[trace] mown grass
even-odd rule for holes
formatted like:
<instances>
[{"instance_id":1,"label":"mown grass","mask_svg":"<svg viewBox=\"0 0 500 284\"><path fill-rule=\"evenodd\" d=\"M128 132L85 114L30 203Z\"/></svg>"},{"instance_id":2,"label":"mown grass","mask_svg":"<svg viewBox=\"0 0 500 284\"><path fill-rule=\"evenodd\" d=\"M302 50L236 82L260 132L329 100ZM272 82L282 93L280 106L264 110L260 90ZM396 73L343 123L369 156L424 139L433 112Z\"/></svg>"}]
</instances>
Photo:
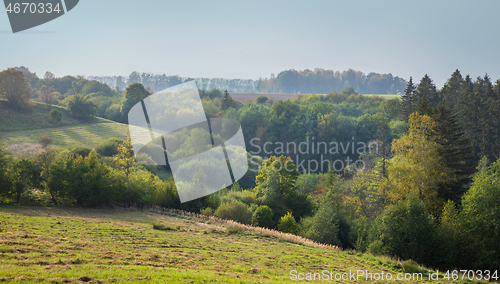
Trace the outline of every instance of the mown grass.
<instances>
[{"instance_id":1,"label":"mown grass","mask_svg":"<svg viewBox=\"0 0 500 284\"><path fill-rule=\"evenodd\" d=\"M0 132L13 131L18 131L38 129L51 128L81 124L81 121L71 116L71 114L64 107L56 106L49 106L45 104L33 101L31 103L31 107L23 110L15 110L8 106L6 100L0 100ZM63 115L62 121L57 123L52 120L50 116L50 111L53 109L58 109Z\"/></svg>"},{"instance_id":2,"label":"mown grass","mask_svg":"<svg viewBox=\"0 0 500 284\"><path fill-rule=\"evenodd\" d=\"M320 272L326 270L341 272L360 269L374 272L391 271L393 263L382 265L377 261L349 251L319 249L284 241L272 236L243 231L236 232L216 224L211 224L145 211L118 209L79 209L32 207L0 206L0 281L15 283L76 283L89 282L97 283L118 282L163 283L202 283L206 282L233 283L290 283L290 271L294 269L303 272Z\"/></svg>"},{"instance_id":3,"label":"mown grass","mask_svg":"<svg viewBox=\"0 0 500 284\"><path fill-rule=\"evenodd\" d=\"M59 146L72 146L81 145L93 147L112 137L117 137L126 138L128 131L127 125L100 118L95 117L85 121L79 120L71 116L66 109L58 106L48 106L44 104L36 102L32 102L32 106L30 110L17 111L8 107L5 100L0 100L0 142L7 142L7 144L32 143L38 143L38 138L46 134L53 140L52 144ZM56 108L63 114L63 120L58 123L54 122L50 117L50 110Z\"/></svg>"},{"instance_id":4,"label":"mown grass","mask_svg":"<svg viewBox=\"0 0 500 284\"><path fill-rule=\"evenodd\" d=\"M70 146L83 145L93 147L101 143L105 140L113 137L126 138L128 131L128 125L114 122L103 119L100 123L89 123L72 126L67 126L55 128L49 128L30 130L17 131L1 132L0 142L7 142L7 144L28 143L38 143L38 138L46 134L53 140L52 144L60 146Z\"/></svg>"}]
</instances>

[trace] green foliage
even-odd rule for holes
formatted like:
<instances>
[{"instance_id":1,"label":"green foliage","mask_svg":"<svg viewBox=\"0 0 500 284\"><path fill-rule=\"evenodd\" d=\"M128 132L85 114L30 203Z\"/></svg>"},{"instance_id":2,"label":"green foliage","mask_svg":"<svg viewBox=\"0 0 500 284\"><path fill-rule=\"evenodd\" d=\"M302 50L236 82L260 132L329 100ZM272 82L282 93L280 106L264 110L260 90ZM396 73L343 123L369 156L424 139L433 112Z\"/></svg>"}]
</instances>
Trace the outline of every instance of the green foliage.
<instances>
[{"instance_id":1,"label":"green foliage","mask_svg":"<svg viewBox=\"0 0 500 284\"><path fill-rule=\"evenodd\" d=\"M500 159L493 163L489 169L481 169L474 177L473 184L462 200L463 209L460 215L462 224L463 235L468 237L470 249L474 254L475 258L472 264L474 268L489 269L500 269L500 211L497 209L500 208Z\"/></svg>"},{"instance_id":2,"label":"green foliage","mask_svg":"<svg viewBox=\"0 0 500 284\"><path fill-rule=\"evenodd\" d=\"M316 214L312 217L304 219L301 223L301 233L304 237L308 237L317 242L334 245L345 248L352 247L352 245L349 239L350 230L350 226L346 217L346 212L344 212L342 205L342 193L339 187L340 185L338 181L335 181L330 187L323 192L320 204Z\"/></svg>"},{"instance_id":3,"label":"green foliage","mask_svg":"<svg viewBox=\"0 0 500 284\"><path fill-rule=\"evenodd\" d=\"M475 171L473 161L471 141L464 136L464 132L459 124L455 115L441 104L435 111L434 117L436 124L433 135L435 140L442 147L439 147L439 155L442 159L445 166L449 169L453 179L445 180L440 184L439 195L446 200L452 200L456 203L460 203L462 195L466 192L470 184L472 175Z\"/></svg>"},{"instance_id":4,"label":"green foliage","mask_svg":"<svg viewBox=\"0 0 500 284\"><path fill-rule=\"evenodd\" d=\"M262 165L256 178L256 186L254 191L260 204L269 206L272 210L274 214L273 220L277 222L281 216L285 215L289 210L298 219L311 214L314 209L314 203L311 198L304 194L299 192L295 188L295 183L299 174L297 171L293 162L289 157L281 156L279 157L271 156Z\"/></svg>"},{"instance_id":5,"label":"green foliage","mask_svg":"<svg viewBox=\"0 0 500 284\"><path fill-rule=\"evenodd\" d=\"M239 222L243 224L250 224L252 220L252 212L248 206L240 201L236 201L236 200L229 203L223 203L215 212L215 216L225 219L233 220Z\"/></svg>"},{"instance_id":6,"label":"green foliage","mask_svg":"<svg viewBox=\"0 0 500 284\"><path fill-rule=\"evenodd\" d=\"M299 175L295 184L297 191L304 194L309 195L315 191L317 190L318 183L321 176L320 174L311 173L311 174L304 173L300 175Z\"/></svg>"},{"instance_id":7,"label":"green foliage","mask_svg":"<svg viewBox=\"0 0 500 284\"><path fill-rule=\"evenodd\" d=\"M19 204L21 196L25 191L31 188L39 186L40 182L41 169L39 165L28 159L22 158L13 162L12 166L12 170L13 188L12 195L15 199L16 203Z\"/></svg>"},{"instance_id":8,"label":"green foliage","mask_svg":"<svg viewBox=\"0 0 500 284\"><path fill-rule=\"evenodd\" d=\"M279 231L286 232L284 233L298 234L299 231L299 227L295 219L290 212L287 212L287 214L281 217L277 227Z\"/></svg>"},{"instance_id":9,"label":"green foliage","mask_svg":"<svg viewBox=\"0 0 500 284\"><path fill-rule=\"evenodd\" d=\"M25 79L23 73L14 69L8 69L0 72L0 98L5 98L8 102L11 107L15 109L19 109L26 108L29 106L32 95L32 91L29 84Z\"/></svg>"},{"instance_id":10,"label":"green foliage","mask_svg":"<svg viewBox=\"0 0 500 284\"><path fill-rule=\"evenodd\" d=\"M124 141L123 139L119 138L110 138L99 144L96 148L95 146L95 150L99 155L103 156L110 157L115 155L118 154L118 148Z\"/></svg>"},{"instance_id":11,"label":"green foliage","mask_svg":"<svg viewBox=\"0 0 500 284\"><path fill-rule=\"evenodd\" d=\"M226 91L225 89L224 94L221 100L221 105L220 107L222 111L226 111L228 109L232 107L234 108L237 107L237 102L232 99L229 94L227 90Z\"/></svg>"},{"instance_id":12,"label":"green foliage","mask_svg":"<svg viewBox=\"0 0 500 284\"><path fill-rule=\"evenodd\" d=\"M199 90L200 97L203 99L207 99L213 100L217 98L222 98L222 92L219 90L217 89L213 89L209 91L203 90Z\"/></svg>"},{"instance_id":13,"label":"green foliage","mask_svg":"<svg viewBox=\"0 0 500 284\"><path fill-rule=\"evenodd\" d=\"M200 209L200 214L208 216L213 216L215 214L215 210L214 209L210 207L207 207L205 208L201 210Z\"/></svg>"},{"instance_id":14,"label":"green foliage","mask_svg":"<svg viewBox=\"0 0 500 284\"><path fill-rule=\"evenodd\" d=\"M441 212L444 201L439 195L439 187L440 183L445 182L454 178L453 174L450 169L446 167L440 155L440 145L430 138L435 127L435 123L429 116L421 115L416 112L410 115L408 134L393 142L391 151L394 153L394 158L390 162L388 169L388 177L385 184L382 186L388 200L395 202L403 199L410 194L414 194L420 197L426 204L429 211L438 217Z\"/></svg>"},{"instance_id":15,"label":"green foliage","mask_svg":"<svg viewBox=\"0 0 500 284\"><path fill-rule=\"evenodd\" d=\"M178 195L175 185L174 181L172 179L165 181L161 181L155 178L154 181L157 185L154 187L152 195L152 203L158 206L167 207L177 207L180 201Z\"/></svg>"},{"instance_id":16,"label":"green foliage","mask_svg":"<svg viewBox=\"0 0 500 284\"><path fill-rule=\"evenodd\" d=\"M80 155L75 158L70 157L64 160L57 161L50 169L50 176L48 181L48 185L52 192L55 198L68 204L76 203L79 206L95 206L112 200L117 196L121 189L120 182L116 177L112 175L110 169L99 162L95 151L91 151L88 157L84 158Z\"/></svg>"},{"instance_id":17,"label":"green foliage","mask_svg":"<svg viewBox=\"0 0 500 284\"><path fill-rule=\"evenodd\" d=\"M134 83L132 84L131 84L126 88L122 103L121 108L120 110L123 117L126 118L128 117L128 113L132 107L142 100L149 96L150 94L144 87L142 84L138 83Z\"/></svg>"},{"instance_id":18,"label":"green foliage","mask_svg":"<svg viewBox=\"0 0 500 284\"><path fill-rule=\"evenodd\" d=\"M10 168L12 161L12 159L4 143L0 143L0 198L3 197L7 197L12 187L12 177L10 172ZM0 199L0 203L2 200Z\"/></svg>"},{"instance_id":19,"label":"green foliage","mask_svg":"<svg viewBox=\"0 0 500 284\"><path fill-rule=\"evenodd\" d=\"M259 104L263 104L267 102L269 100L268 97L264 96L259 96L258 98L257 96L256 103Z\"/></svg>"},{"instance_id":20,"label":"green foliage","mask_svg":"<svg viewBox=\"0 0 500 284\"><path fill-rule=\"evenodd\" d=\"M77 146L69 148L69 150L72 156L76 158L78 156L80 156L84 158L88 156L92 150L91 148L84 146Z\"/></svg>"},{"instance_id":21,"label":"green foliage","mask_svg":"<svg viewBox=\"0 0 500 284\"><path fill-rule=\"evenodd\" d=\"M417 99L415 94L416 88L413 82L413 80L411 76L410 79L405 90L405 94L401 97L401 110L400 114L402 120L407 121L411 113L412 113L416 110L416 106L418 99Z\"/></svg>"},{"instance_id":22,"label":"green foliage","mask_svg":"<svg viewBox=\"0 0 500 284\"><path fill-rule=\"evenodd\" d=\"M52 109L50 112L50 116L53 121L57 123L59 123L62 119L63 115L60 111L56 109Z\"/></svg>"},{"instance_id":23,"label":"green foliage","mask_svg":"<svg viewBox=\"0 0 500 284\"><path fill-rule=\"evenodd\" d=\"M99 107L92 102L86 99L83 96L76 94L68 98L68 102L67 107L71 114L72 114L80 119L87 119L91 117L96 115L96 112L98 108Z\"/></svg>"},{"instance_id":24,"label":"green foliage","mask_svg":"<svg viewBox=\"0 0 500 284\"><path fill-rule=\"evenodd\" d=\"M273 220L273 213L271 209L267 206L263 205L258 207L257 208L254 212L252 218L252 225L271 229L272 228L274 228L275 224Z\"/></svg>"},{"instance_id":25,"label":"green foliage","mask_svg":"<svg viewBox=\"0 0 500 284\"><path fill-rule=\"evenodd\" d=\"M389 255L403 259L412 259L421 263L425 262L430 263L438 256L439 252L435 248L437 242L436 231L434 220L431 215L427 213L425 204L415 195L411 195L405 200L386 208L382 214L377 217L373 230L371 238L375 243L371 245L369 251L378 252L381 250Z\"/></svg>"},{"instance_id":26,"label":"green foliage","mask_svg":"<svg viewBox=\"0 0 500 284\"><path fill-rule=\"evenodd\" d=\"M344 88L349 87L361 93L376 94L393 94L403 92L406 83L404 79L388 74L370 73L368 74L350 69L342 72L317 68L313 70L306 69L301 71L293 70L286 70L279 73L277 77L272 76L268 79L260 79L258 83L258 90L263 93L308 93L325 94L333 90L339 91Z\"/></svg>"}]
</instances>

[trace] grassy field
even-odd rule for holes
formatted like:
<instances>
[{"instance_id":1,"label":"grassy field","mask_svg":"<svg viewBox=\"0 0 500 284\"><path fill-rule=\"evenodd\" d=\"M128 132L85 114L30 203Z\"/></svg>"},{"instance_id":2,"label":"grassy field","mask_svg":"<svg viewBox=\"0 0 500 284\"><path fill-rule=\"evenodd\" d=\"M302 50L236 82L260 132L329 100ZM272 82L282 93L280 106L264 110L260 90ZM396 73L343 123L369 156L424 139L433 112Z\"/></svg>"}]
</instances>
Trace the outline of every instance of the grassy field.
<instances>
[{"instance_id":1,"label":"grassy field","mask_svg":"<svg viewBox=\"0 0 500 284\"><path fill-rule=\"evenodd\" d=\"M87 121L82 121L74 118L69 114L65 108L54 106L49 107L45 104L34 102L31 110L22 112L13 110L9 108L5 105L5 101L0 101L0 142L7 142L7 144L32 143L38 143L38 138L46 134L53 140L53 145L62 146L72 146L81 145L93 147L99 144L105 140L112 137L117 137L126 138L129 126L101 118L94 117ZM54 107L63 113L63 120L58 123L52 121L49 113Z\"/></svg>"},{"instance_id":2,"label":"grassy field","mask_svg":"<svg viewBox=\"0 0 500 284\"><path fill-rule=\"evenodd\" d=\"M373 273L390 272L395 274L403 271L394 268L395 260L372 257L347 251L322 249L289 242L271 235L225 227L214 223L173 215L167 215L146 210L53 208L4 206L0 206L0 282L5 281L12 283L76 283L89 282L93 283L124 282L157 283L291 283L290 271L321 273L322 269L340 273L365 269ZM153 230L153 224L159 225L163 230ZM371 282L362 278L359 282Z\"/></svg>"},{"instance_id":3,"label":"grassy field","mask_svg":"<svg viewBox=\"0 0 500 284\"><path fill-rule=\"evenodd\" d=\"M32 106L30 109L17 111L7 106L5 100L0 100L0 132L13 131L18 131L60 127L65 126L73 126L83 123L77 119L73 118L65 108L58 106L49 106L45 104L37 102L32 102ZM63 114L63 118L61 122L57 123L52 121L50 117L50 111L53 109L57 109ZM98 119L90 121L93 122L98 122Z\"/></svg>"},{"instance_id":4,"label":"grassy field","mask_svg":"<svg viewBox=\"0 0 500 284\"><path fill-rule=\"evenodd\" d=\"M390 99L397 98L401 97L401 95L393 94L363 94L361 95L368 96L378 96L388 100Z\"/></svg>"},{"instance_id":5,"label":"grassy field","mask_svg":"<svg viewBox=\"0 0 500 284\"><path fill-rule=\"evenodd\" d=\"M93 147L101 143L108 138L115 137L126 138L128 131L128 125L118 123L110 121L104 120L102 122L96 123L88 123L71 126L18 131L0 132L0 142L7 142L7 144L28 143L37 143L39 137L47 134L53 141L52 145L65 146L70 146L83 145Z\"/></svg>"}]
</instances>

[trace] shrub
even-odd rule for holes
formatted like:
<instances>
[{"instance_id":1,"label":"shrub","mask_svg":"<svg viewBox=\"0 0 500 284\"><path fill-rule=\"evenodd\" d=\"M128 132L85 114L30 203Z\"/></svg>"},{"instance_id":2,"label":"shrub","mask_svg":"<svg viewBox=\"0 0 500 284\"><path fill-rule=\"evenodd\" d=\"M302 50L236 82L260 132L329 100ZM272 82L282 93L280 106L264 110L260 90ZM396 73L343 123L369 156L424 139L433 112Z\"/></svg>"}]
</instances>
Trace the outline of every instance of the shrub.
<instances>
[{"instance_id":1,"label":"shrub","mask_svg":"<svg viewBox=\"0 0 500 284\"><path fill-rule=\"evenodd\" d=\"M268 206L264 205L263 206L259 206L255 211L252 217L252 225L255 226L263 227L268 228L272 228L276 225L275 224L273 220L273 212Z\"/></svg>"},{"instance_id":2,"label":"shrub","mask_svg":"<svg viewBox=\"0 0 500 284\"><path fill-rule=\"evenodd\" d=\"M12 160L10 153L7 148L5 143L0 143L0 197L7 194L7 193L10 189L12 185L12 178L11 174L9 170ZM1 198L0 201L1 203Z\"/></svg>"},{"instance_id":3,"label":"shrub","mask_svg":"<svg viewBox=\"0 0 500 284\"><path fill-rule=\"evenodd\" d=\"M52 109L50 112L50 116L53 121L57 123L61 121L63 116L63 115L60 111L56 109Z\"/></svg>"},{"instance_id":4,"label":"shrub","mask_svg":"<svg viewBox=\"0 0 500 284\"><path fill-rule=\"evenodd\" d=\"M199 212L203 215L209 216L213 216L214 214L214 209L210 207L207 207L203 209Z\"/></svg>"},{"instance_id":5,"label":"shrub","mask_svg":"<svg viewBox=\"0 0 500 284\"><path fill-rule=\"evenodd\" d=\"M384 251L392 256L400 258L404 260L411 259L421 263L432 264L434 259L438 256L439 252L434 249L436 242L436 230L432 216L427 213L425 204L416 196L410 195L406 200L394 205L390 206L379 215L374 225L371 238L373 240L379 240L382 244L370 245L370 250L376 252Z\"/></svg>"},{"instance_id":6,"label":"shrub","mask_svg":"<svg viewBox=\"0 0 500 284\"><path fill-rule=\"evenodd\" d=\"M70 151L72 156L75 157L79 155L79 156L83 157L87 157L92 150L92 149L89 148L84 146L76 146L70 149Z\"/></svg>"},{"instance_id":7,"label":"shrub","mask_svg":"<svg viewBox=\"0 0 500 284\"><path fill-rule=\"evenodd\" d=\"M268 97L264 96L260 96L256 99L256 103L259 104L263 104L267 102L269 100Z\"/></svg>"},{"instance_id":8,"label":"shrub","mask_svg":"<svg viewBox=\"0 0 500 284\"><path fill-rule=\"evenodd\" d=\"M118 152L118 148L124 141L123 139L119 138L110 138L99 144L95 149L95 150L99 155L109 157L116 155Z\"/></svg>"},{"instance_id":9,"label":"shrub","mask_svg":"<svg viewBox=\"0 0 500 284\"><path fill-rule=\"evenodd\" d=\"M120 111L120 105L116 104L113 104L107 108L104 115L105 118L113 121L120 122L124 122L124 119L122 114Z\"/></svg>"},{"instance_id":10,"label":"shrub","mask_svg":"<svg viewBox=\"0 0 500 284\"><path fill-rule=\"evenodd\" d=\"M81 96L76 94L68 98L68 103L67 107L71 114L72 114L81 119L87 119L92 116L95 116L97 111L98 107L97 105Z\"/></svg>"},{"instance_id":11,"label":"shrub","mask_svg":"<svg viewBox=\"0 0 500 284\"><path fill-rule=\"evenodd\" d=\"M166 226L162 224L153 224L153 229L158 230L168 231L171 230L175 230L175 229L169 226Z\"/></svg>"},{"instance_id":12,"label":"shrub","mask_svg":"<svg viewBox=\"0 0 500 284\"><path fill-rule=\"evenodd\" d=\"M48 135L45 134L45 135L39 137L38 140L39 144L43 145L42 146L42 148L46 148L51 142L52 144L52 139L49 138Z\"/></svg>"},{"instance_id":13,"label":"shrub","mask_svg":"<svg viewBox=\"0 0 500 284\"><path fill-rule=\"evenodd\" d=\"M281 218L278 224L278 230L286 233L297 234L298 234L299 230L299 227L295 219L290 212L287 212L287 214L281 217Z\"/></svg>"},{"instance_id":14,"label":"shrub","mask_svg":"<svg viewBox=\"0 0 500 284\"><path fill-rule=\"evenodd\" d=\"M240 201L235 200L230 203L225 203L220 206L215 212L215 216L221 218L233 220L245 224L250 224L252 219L252 212L248 206Z\"/></svg>"}]
</instances>

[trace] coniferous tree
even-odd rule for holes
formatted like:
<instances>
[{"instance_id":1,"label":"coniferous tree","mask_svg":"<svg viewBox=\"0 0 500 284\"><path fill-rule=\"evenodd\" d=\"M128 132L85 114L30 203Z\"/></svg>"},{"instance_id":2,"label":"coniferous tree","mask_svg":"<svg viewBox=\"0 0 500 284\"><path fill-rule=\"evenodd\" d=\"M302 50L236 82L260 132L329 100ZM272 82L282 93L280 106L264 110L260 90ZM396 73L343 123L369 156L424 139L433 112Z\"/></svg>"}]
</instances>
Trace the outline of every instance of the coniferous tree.
<instances>
[{"instance_id":1,"label":"coniferous tree","mask_svg":"<svg viewBox=\"0 0 500 284\"><path fill-rule=\"evenodd\" d=\"M471 79L469 75L467 75L464 82L464 86L461 93L459 99L457 103L457 117L458 121L464 129L465 133L465 137L471 141L473 149L475 156L479 151L479 144L477 138L481 135L478 133L479 101L475 96L474 88L474 84Z\"/></svg>"},{"instance_id":2,"label":"coniferous tree","mask_svg":"<svg viewBox=\"0 0 500 284\"><path fill-rule=\"evenodd\" d=\"M437 107L440 102L440 98L435 86L433 82L427 74L421 79L421 80L417 88L416 89L415 94L418 101L418 105L419 105L426 102L422 102L425 96L428 101L428 103L431 109Z\"/></svg>"},{"instance_id":3,"label":"coniferous tree","mask_svg":"<svg viewBox=\"0 0 500 284\"><path fill-rule=\"evenodd\" d=\"M440 95L445 107L451 110L456 110L457 102L459 98L464 84L464 80L459 70L457 68L440 91Z\"/></svg>"},{"instance_id":4,"label":"coniferous tree","mask_svg":"<svg viewBox=\"0 0 500 284\"><path fill-rule=\"evenodd\" d=\"M221 109L224 111L233 106L233 100L230 96L227 90L225 90L224 93L223 97L221 101Z\"/></svg>"},{"instance_id":5,"label":"coniferous tree","mask_svg":"<svg viewBox=\"0 0 500 284\"><path fill-rule=\"evenodd\" d=\"M482 78L479 77L474 85L474 91L475 97L479 99L479 117L478 121L480 132L480 136L479 145L481 156L487 156L492 159L497 159L499 154L500 146L499 135L500 133L498 128L500 127L499 121L500 117L499 99L494 93L492 84L487 74Z\"/></svg>"},{"instance_id":6,"label":"coniferous tree","mask_svg":"<svg viewBox=\"0 0 500 284\"><path fill-rule=\"evenodd\" d=\"M417 107L417 110L419 114L425 115L432 116L433 112L433 110L430 104L430 102L427 96L427 94L424 94L422 98L421 98Z\"/></svg>"},{"instance_id":7,"label":"coniferous tree","mask_svg":"<svg viewBox=\"0 0 500 284\"><path fill-rule=\"evenodd\" d=\"M416 109L415 104L416 106L416 102L415 93L416 87L413 83L412 78L411 76L410 79L405 90L405 94L401 97L401 112L400 112L402 120L407 121L411 113L413 113Z\"/></svg>"},{"instance_id":8,"label":"coniferous tree","mask_svg":"<svg viewBox=\"0 0 500 284\"><path fill-rule=\"evenodd\" d=\"M455 175L454 179L449 179L447 182L440 184L439 195L446 200L451 200L458 204L462 196L468 188L471 181L471 177L475 170L473 160L473 152L470 140L465 137L463 129L458 122L457 115L454 114L442 104L435 110L434 118L436 125L433 134L437 143L441 145L438 149L439 155L442 159L446 167Z\"/></svg>"}]
</instances>

